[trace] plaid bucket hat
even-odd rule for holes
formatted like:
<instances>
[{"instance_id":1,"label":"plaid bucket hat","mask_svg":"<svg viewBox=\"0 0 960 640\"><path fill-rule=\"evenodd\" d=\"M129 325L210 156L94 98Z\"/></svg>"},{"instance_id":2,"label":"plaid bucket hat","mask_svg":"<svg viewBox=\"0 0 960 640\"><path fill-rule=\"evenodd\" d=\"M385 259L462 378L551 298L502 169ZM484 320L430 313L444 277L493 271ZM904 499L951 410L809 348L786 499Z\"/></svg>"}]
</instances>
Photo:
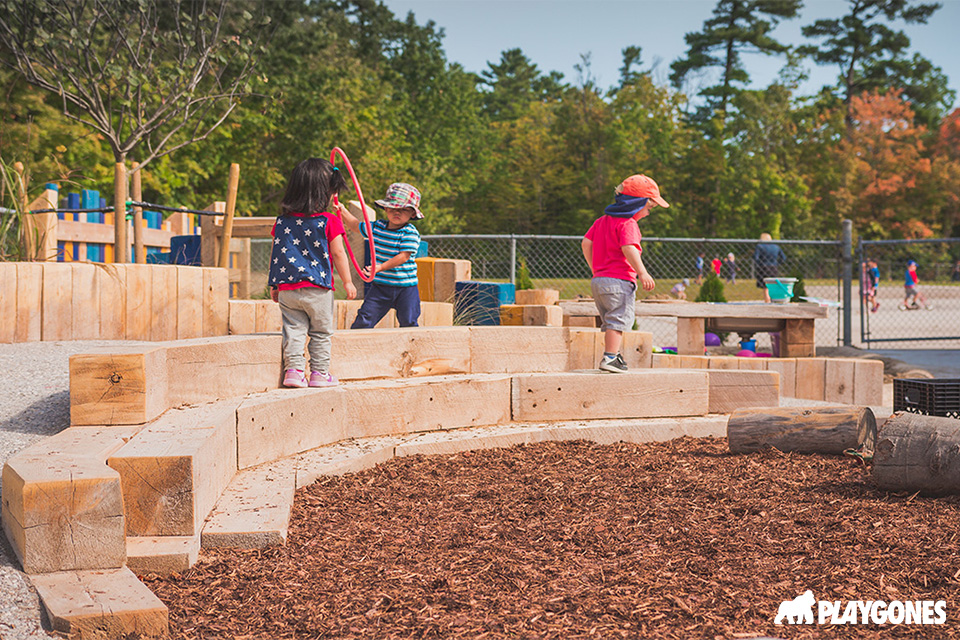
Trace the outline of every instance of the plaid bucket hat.
<instances>
[{"instance_id":1,"label":"plaid bucket hat","mask_svg":"<svg viewBox=\"0 0 960 640\"><path fill-rule=\"evenodd\" d=\"M388 188L384 198L375 201L375 204L383 208L411 208L415 211L414 219L421 219L424 217L419 208L421 196L420 191L411 185L406 183L393 183Z\"/></svg>"}]
</instances>

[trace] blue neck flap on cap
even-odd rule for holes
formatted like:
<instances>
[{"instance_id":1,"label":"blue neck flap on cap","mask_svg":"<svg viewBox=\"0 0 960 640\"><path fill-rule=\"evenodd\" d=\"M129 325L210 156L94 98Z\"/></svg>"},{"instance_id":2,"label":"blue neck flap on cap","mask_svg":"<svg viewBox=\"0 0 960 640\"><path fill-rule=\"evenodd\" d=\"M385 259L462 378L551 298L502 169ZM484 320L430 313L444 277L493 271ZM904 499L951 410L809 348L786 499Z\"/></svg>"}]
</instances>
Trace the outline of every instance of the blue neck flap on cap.
<instances>
[{"instance_id":1,"label":"blue neck flap on cap","mask_svg":"<svg viewBox=\"0 0 960 640\"><path fill-rule=\"evenodd\" d=\"M616 217L628 218L633 216L646 205L648 198L644 197L635 197L622 194L615 195L615 203L604 208L604 214Z\"/></svg>"}]
</instances>

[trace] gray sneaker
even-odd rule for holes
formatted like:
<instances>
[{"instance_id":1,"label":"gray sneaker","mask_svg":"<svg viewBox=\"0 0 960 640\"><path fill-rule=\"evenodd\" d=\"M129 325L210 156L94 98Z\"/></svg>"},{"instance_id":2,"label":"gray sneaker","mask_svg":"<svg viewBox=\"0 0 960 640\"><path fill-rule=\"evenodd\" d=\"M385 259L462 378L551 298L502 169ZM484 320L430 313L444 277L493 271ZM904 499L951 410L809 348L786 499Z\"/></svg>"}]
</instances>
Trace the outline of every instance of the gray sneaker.
<instances>
[{"instance_id":1,"label":"gray sneaker","mask_svg":"<svg viewBox=\"0 0 960 640\"><path fill-rule=\"evenodd\" d=\"M628 367L623 359L621 354L618 353L615 357L611 358L606 356L603 357L599 365L599 369L602 371L614 373L624 373L628 371Z\"/></svg>"}]
</instances>

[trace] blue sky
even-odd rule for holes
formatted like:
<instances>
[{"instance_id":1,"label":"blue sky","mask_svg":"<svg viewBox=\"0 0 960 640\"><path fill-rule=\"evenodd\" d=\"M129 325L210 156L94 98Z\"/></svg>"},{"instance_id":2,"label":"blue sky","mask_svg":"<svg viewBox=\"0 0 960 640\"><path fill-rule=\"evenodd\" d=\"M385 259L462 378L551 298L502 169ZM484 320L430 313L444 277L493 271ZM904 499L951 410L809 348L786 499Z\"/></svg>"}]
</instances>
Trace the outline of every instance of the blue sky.
<instances>
[{"instance_id":1,"label":"blue sky","mask_svg":"<svg viewBox=\"0 0 960 640\"><path fill-rule=\"evenodd\" d=\"M383 0L400 19L413 10L419 24L432 20L445 30L444 45L448 60L459 63L471 72L485 71L488 61L498 62L502 51L518 46L543 72L560 71L568 82L576 82L575 64L579 63L581 54L590 53L592 75L600 87L607 88L617 83L622 62L621 50L630 45L641 46L644 69L658 62L654 78L666 84L670 63L686 53L685 33L701 30L716 4L714 0ZM956 29L960 24L960 0L940 0L943 6L926 25L899 25L911 39L911 48L930 60L946 74L951 88L960 94L960 55L957 51ZM796 44L804 41L799 29L819 18L842 16L848 4L844 0L806 0L801 18L780 24L775 35L783 43ZM783 59L753 55L747 58L747 69L755 88L763 87L775 78L783 63ZM814 93L821 85L834 83L837 73L835 68L814 66L811 62L808 67L811 78L802 88L802 93Z\"/></svg>"}]
</instances>

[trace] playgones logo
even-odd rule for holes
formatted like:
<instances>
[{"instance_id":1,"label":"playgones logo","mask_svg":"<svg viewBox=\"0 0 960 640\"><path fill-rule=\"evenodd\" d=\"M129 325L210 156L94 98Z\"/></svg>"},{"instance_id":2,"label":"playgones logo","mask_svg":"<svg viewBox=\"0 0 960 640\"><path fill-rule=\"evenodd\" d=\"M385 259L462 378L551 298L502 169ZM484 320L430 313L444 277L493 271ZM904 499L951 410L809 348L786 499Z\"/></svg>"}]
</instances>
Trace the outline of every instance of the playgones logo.
<instances>
[{"instance_id":1,"label":"playgones logo","mask_svg":"<svg viewBox=\"0 0 960 640\"><path fill-rule=\"evenodd\" d=\"M849 601L844 604L842 601L818 601L810 589L794 599L780 603L774 623L778 625L787 624L813 624L815 619L818 624L943 624L946 620L946 604L944 600L906 601Z\"/></svg>"}]
</instances>

